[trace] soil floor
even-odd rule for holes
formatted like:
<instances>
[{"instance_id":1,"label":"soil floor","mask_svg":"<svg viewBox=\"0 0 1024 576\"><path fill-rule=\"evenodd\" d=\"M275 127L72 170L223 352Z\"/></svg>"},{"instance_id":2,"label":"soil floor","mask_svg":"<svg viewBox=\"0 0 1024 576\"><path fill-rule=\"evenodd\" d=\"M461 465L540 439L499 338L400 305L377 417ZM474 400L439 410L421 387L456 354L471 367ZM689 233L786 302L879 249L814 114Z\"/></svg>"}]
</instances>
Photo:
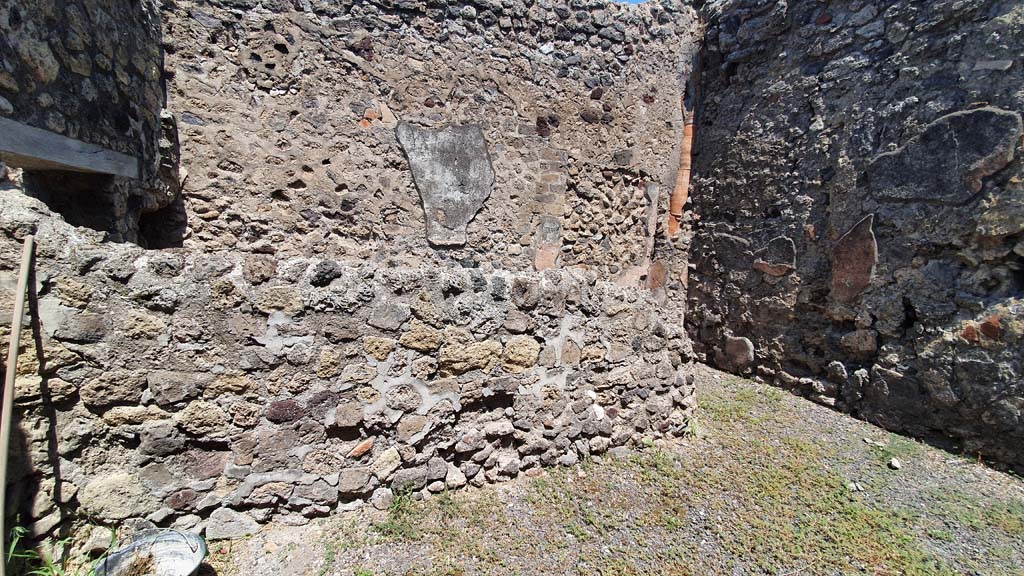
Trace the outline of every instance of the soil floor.
<instances>
[{"instance_id":1,"label":"soil floor","mask_svg":"<svg viewBox=\"0 0 1024 576\"><path fill-rule=\"evenodd\" d=\"M420 502L398 497L386 512L367 507L298 526L272 525L243 541L213 543L204 576L299 576L612 574L629 575L768 574L776 575L899 574L1024 574L1024 481L966 458L880 429L779 390L702 367L698 383L700 406L692 436L624 454L594 458L574 467L546 470L499 485L441 494Z\"/></svg>"}]
</instances>

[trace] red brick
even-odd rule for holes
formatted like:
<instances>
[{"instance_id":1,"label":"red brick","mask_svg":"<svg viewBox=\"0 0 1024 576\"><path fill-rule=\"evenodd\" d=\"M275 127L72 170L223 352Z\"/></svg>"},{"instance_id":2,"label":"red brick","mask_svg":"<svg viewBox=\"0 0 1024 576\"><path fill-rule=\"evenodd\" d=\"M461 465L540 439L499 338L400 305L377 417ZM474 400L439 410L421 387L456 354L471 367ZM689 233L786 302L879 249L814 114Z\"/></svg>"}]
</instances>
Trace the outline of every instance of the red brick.
<instances>
[{"instance_id":1,"label":"red brick","mask_svg":"<svg viewBox=\"0 0 1024 576\"><path fill-rule=\"evenodd\" d=\"M981 333L987 337L996 340L1000 340L1002 335L1001 316L997 314L989 317L981 323L980 328Z\"/></svg>"}]
</instances>

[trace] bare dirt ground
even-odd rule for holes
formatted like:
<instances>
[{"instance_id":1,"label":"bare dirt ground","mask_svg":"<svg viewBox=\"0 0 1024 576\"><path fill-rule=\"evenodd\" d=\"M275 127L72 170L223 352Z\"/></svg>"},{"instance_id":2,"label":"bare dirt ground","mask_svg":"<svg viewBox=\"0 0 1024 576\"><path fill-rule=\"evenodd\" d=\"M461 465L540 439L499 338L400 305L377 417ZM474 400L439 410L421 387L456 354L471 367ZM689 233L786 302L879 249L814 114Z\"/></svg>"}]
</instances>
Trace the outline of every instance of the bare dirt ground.
<instances>
[{"instance_id":1,"label":"bare dirt ground","mask_svg":"<svg viewBox=\"0 0 1024 576\"><path fill-rule=\"evenodd\" d=\"M778 390L704 368L699 377L700 407L693 436L616 457L606 456L575 467L544 471L501 485L444 494L420 502L398 497L388 512L368 508L342 513L299 527L271 526L246 540L212 544L207 576L461 575L598 574L645 575L748 574L798 575L873 574L1024 574L1024 479L995 471L976 462L882 430ZM898 471L889 465L894 457L901 463Z\"/></svg>"}]
</instances>

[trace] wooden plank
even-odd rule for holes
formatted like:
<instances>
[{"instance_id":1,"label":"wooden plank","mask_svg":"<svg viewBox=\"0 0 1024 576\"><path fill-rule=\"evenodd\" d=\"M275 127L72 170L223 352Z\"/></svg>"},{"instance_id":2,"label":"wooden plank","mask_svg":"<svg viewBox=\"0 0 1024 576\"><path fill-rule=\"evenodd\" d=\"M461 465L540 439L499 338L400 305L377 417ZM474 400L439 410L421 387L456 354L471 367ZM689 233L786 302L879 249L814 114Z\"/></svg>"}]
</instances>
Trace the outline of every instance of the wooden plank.
<instances>
[{"instance_id":1,"label":"wooden plank","mask_svg":"<svg viewBox=\"0 0 1024 576\"><path fill-rule=\"evenodd\" d=\"M110 150L5 118L0 118L0 158L10 166L33 170L62 170L108 174L138 179L140 172L140 160L135 157Z\"/></svg>"}]
</instances>

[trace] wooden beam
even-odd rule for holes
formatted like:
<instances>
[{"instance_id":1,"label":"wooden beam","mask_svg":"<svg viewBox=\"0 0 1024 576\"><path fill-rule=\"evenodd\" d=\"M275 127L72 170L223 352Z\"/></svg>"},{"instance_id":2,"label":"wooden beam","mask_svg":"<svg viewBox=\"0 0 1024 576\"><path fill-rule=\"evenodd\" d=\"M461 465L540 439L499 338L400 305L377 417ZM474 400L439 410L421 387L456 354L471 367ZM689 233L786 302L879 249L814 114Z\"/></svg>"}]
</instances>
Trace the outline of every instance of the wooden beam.
<instances>
[{"instance_id":1,"label":"wooden beam","mask_svg":"<svg viewBox=\"0 0 1024 576\"><path fill-rule=\"evenodd\" d=\"M94 173L108 174L138 179L140 175L140 160L135 157L110 150L5 118L0 118L0 158L10 166L33 170L61 170Z\"/></svg>"}]
</instances>

